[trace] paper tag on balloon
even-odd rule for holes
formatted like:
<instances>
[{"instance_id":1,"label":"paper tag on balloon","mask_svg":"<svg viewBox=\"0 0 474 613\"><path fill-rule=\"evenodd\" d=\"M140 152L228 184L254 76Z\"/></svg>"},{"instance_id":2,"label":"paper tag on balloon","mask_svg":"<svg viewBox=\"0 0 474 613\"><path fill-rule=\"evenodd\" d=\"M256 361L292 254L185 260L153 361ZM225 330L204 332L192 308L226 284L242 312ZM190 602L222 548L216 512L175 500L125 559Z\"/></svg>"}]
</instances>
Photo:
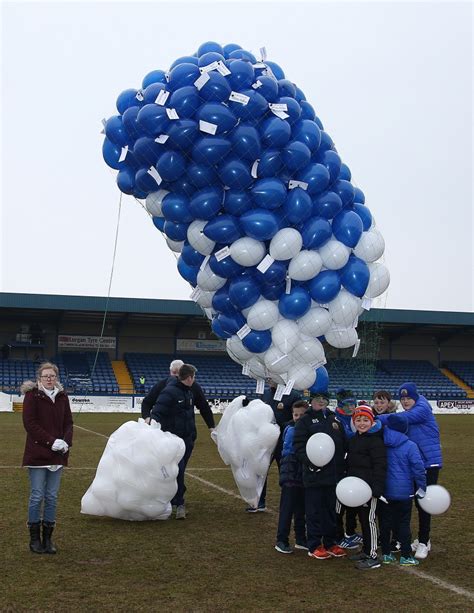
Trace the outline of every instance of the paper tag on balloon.
<instances>
[{"instance_id":1,"label":"paper tag on balloon","mask_svg":"<svg viewBox=\"0 0 474 613\"><path fill-rule=\"evenodd\" d=\"M258 80L254 83L253 83L251 87L254 89L257 89L263 86L262 82L260 80Z\"/></svg>"},{"instance_id":2,"label":"paper tag on balloon","mask_svg":"<svg viewBox=\"0 0 474 613\"><path fill-rule=\"evenodd\" d=\"M269 76L275 78L276 78L270 66L266 65L265 65L266 67L263 73L265 76Z\"/></svg>"},{"instance_id":3,"label":"paper tag on balloon","mask_svg":"<svg viewBox=\"0 0 474 613\"><path fill-rule=\"evenodd\" d=\"M263 63L267 58L267 52L265 47L261 47L259 51L260 51L260 57Z\"/></svg>"},{"instance_id":4,"label":"paper tag on balloon","mask_svg":"<svg viewBox=\"0 0 474 613\"><path fill-rule=\"evenodd\" d=\"M288 276L286 279L286 285L285 292L286 294L290 294L291 292L291 277Z\"/></svg>"},{"instance_id":5,"label":"paper tag on balloon","mask_svg":"<svg viewBox=\"0 0 474 613\"><path fill-rule=\"evenodd\" d=\"M260 395L264 393L265 387L265 382L263 379L259 379L257 380L256 389L256 394Z\"/></svg>"},{"instance_id":6,"label":"paper tag on balloon","mask_svg":"<svg viewBox=\"0 0 474 613\"><path fill-rule=\"evenodd\" d=\"M194 86L198 89L198 91L202 89L202 88L210 79L208 73L202 73L200 77L194 82Z\"/></svg>"},{"instance_id":7,"label":"paper tag on balloon","mask_svg":"<svg viewBox=\"0 0 474 613\"><path fill-rule=\"evenodd\" d=\"M272 362L271 361L271 366L273 366L275 365L285 358L288 357L288 354L284 354L282 355Z\"/></svg>"},{"instance_id":8,"label":"paper tag on balloon","mask_svg":"<svg viewBox=\"0 0 474 613\"><path fill-rule=\"evenodd\" d=\"M140 89L139 91L137 91L135 98L139 101L143 101L144 99L143 93Z\"/></svg>"},{"instance_id":9,"label":"paper tag on balloon","mask_svg":"<svg viewBox=\"0 0 474 613\"><path fill-rule=\"evenodd\" d=\"M354 359L357 355L360 347L361 342L359 338L358 338L354 346L354 350L352 356Z\"/></svg>"},{"instance_id":10,"label":"paper tag on balloon","mask_svg":"<svg viewBox=\"0 0 474 613\"><path fill-rule=\"evenodd\" d=\"M202 295L203 291L200 287L196 286L193 291L190 295L190 299L196 302L199 298Z\"/></svg>"},{"instance_id":11,"label":"paper tag on balloon","mask_svg":"<svg viewBox=\"0 0 474 613\"><path fill-rule=\"evenodd\" d=\"M209 72L215 70L217 70L219 65L219 63L217 60L205 66L199 68L200 72L203 73Z\"/></svg>"},{"instance_id":12,"label":"paper tag on balloon","mask_svg":"<svg viewBox=\"0 0 474 613\"><path fill-rule=\"evenodd\" d=\"M291 392L293 388L295 382L294 379L289 379L286 384L285 388L284 389L283 395L289 395Z\"/></svg>"},{"instance_id":13,"label":"paper tag on balloon","mask_svg":"<svg viewBox=\"0 0 474 613\"><path fill-rule=\"evenodd\" d=\"M202 272L205 268L210 258L210 255L206 255L200 266L200 269Z\"/></svg>"},{"instance_id":14,"label":"paper tag on balloon","mask_svg":"<svg viewBox=\"0 0 474 613\"><path fill-rule=\"evenodd\" d=\"M105 129L107 121L107 120L108 119L102 118L101 122L103 126L103 128L100 133L103 134L105 134Z\"/></svg>"},{"instance_id":15,"label":"paper tag on balloon","mask_svg":"<svg viewBox=\"0 0 474 613\"><path fill-rule=\"evenodd\" d=\"M179 116L175 108L166 108L166 113L169 119L171 120L175 120L179 119Z\"/></svg>"},{"instance_id":16,"label":"paper tag on balloon","mask_svg":"<svg viewBox=\"0 0 474 613\"><path fill-rule=\"evenodd\" d=\"M372 304L372 299L365 297L362 299L361 306L364 310L370 311Z\"/></svg>"},{"instance_id":17,"label":"paper tag on balloon","mask_svg":"<svg viewBox=\"0 0 474 613\"><path fill-rule=\"evenodd\" d=\"M155 100L155 104L159 105L164 106L170 94L170 92L165 90L161 90Z\"/></svg>"},{"instance_id":18,"label":"paper tag on balloon","mask_svg":"<svg viewBox=\"0 0 474 613\"><path fill-rule=\"evenodd\" d=\"M229 97L229 100L232 101L237 102L245 106L247 105L250 99L250 97L244 94L239 93L234 91L232 91Z\"/></svg>"},{"instance_id":19,"label":"paper tag on balloon","mask_svg":"<svg viewBox=\"0 0 474 613\"><path fill-rule=\"evenodd\" d=\"M285 389L285 385L279 384L278 385L274 395L274 400L279 401L282 399Z\"/></svg>"},{"instance_id":20,"label":"paper tag on balloon","mask_svg":"<svg viewBox=\"0 0 474 613\"><path fill-rule=\"evenodd\" d=\"M155 167L151 166L147 171L147 173L153 177L159 186L162 182L162 178L159 174Z\"/></svg>"},{"instance_id":21,"label":"paper tag on balloon","mask_svg":"<svg viewBox=\"0 0 474 613\"><path fill-rule=\"evenodd\" d=\"M324 359L321 359L311 363L310 366L316 370L322 366L323 366L328 362Z\"/></svg>"},{"instance_id":22,"label":"paper tag on balloon","mask_svg":"<svg viewBox=\"0 0 474 613\"><path fill-rule=\"evenodd\" d=\"M247 362L243 365L242 370L242 374L248 376L250 373L250 368L248 362Z\"/></svg>"},{"instance_id":23,"label":"paper tag on balloon","mask_svg":"<svg viewBox=\"0 0 474 613\"><path fill-rule=\"evenodd\" d=\"M127 155L128 151L128 145L127 145L121 149L121 153L118 161L122 163L125 159Z\"/></svg>"},{"instance_id":24,"label":"paper tag on balloon","mask_svg":"<svg viewBox=\"0 0 474 613\"><path fill-rule=\"evenodd\" d=\"M328 308L329 306L329 304L327 304L319 303L319 306L323 308Z\"/></svg>"},{"instance_id":25,"label":"paper tag on balloon","mask_svg":"<svg viewBox=\"0 0 474 613\"><path fill-rule=\"evenodd\" d=\"M305 192L308 188L308 183L307 183L303 181L294 180L290 180L288 184L288 189L290 190L294 189L298 187L304 190Z\"/></svg>"},{"instance_id":26,"label":"paper tag on balloon","mask_svg":"<svg viewBox=\"0 0 474 613\"><path fill-rule=\"evenodd\" d=\"M254 162L251 169L251 176L254 178L258 178L257 168L260 161L260 159L258 159L254 161Z\"/></svg>"},{"instance_id":27,"label":"paper tag on balloon","mask_svg":"<svg viewBox=\"0 0 474 613\"><path fill-rule=\"evenodd\" d=\"M267 65L263 62L258 62L252 65L254 69L263 69L267 68Z\"/></svg>"},{"instance_id":28,"label":"paper tag on balloon","mask_svg":"<svg viewBox=\"0 0 474 613\"><path fill-rule=\"evenodd\" d=\"M162 134L155 138L155 142L156 142L159 144L165 144L169 137L170 136L166 134Z\"/></svg>"},{"instance_id":29,"label":"paper tag on balloon","mask_svg":"<svg viewBox=\"0 0 474 613\"><path fill-rule=\"evenodd\" d=\"M274 263L274 260L268 253L263 259L257 266L257 270L261 272L262 274L266 272L270 266Z\"/></svg>"},{"instance_id":30,"label":"paper tag on balloon","mask_svg":"<svg viewBox=\"0 0 474 613\"><path fill-rule=\"evenodd\" d=\"M224 63L225 62L219 61L218 62L217 71L223 76L227 76L231 74L231 72Z\"/></svg>"},{"instance_id":31,"label":"paper tag on balloon","mask_svg":"<svg viewBox=\"0 0 474 613\"><path fill-rule=\"evenodd\" d=\"M251 328L246 324L243 325L236 333L239 339L241 340L247 336L251 331Z\"/></svg>"},{"instance_id":32,"label":"paper tag on balloon","mask_svg":"<svg viewBox=\"0 0 474 613\"><path fill-rule=\"evenodd\" d=\"M284 111L280 111L272 110L273 114L283 120L287 119L290 116Z\"/></svg>"},{"instance_id":33,"label":"paper tag on balloon","mask_svg":"<svg viewBox=\"0 0 474 613\"><path fill-rule=\"evenodd\" d=\"M287 105L286 103L271 103L270 102L269 107L272 112L279 111L286 111L288 110Z\"/></svg>"},{"instance_id":34,"label":"paper tag on balloon","mask_svg":"<svg viewBox=\"0 0 474 613\"><path fill-rule=\"evenodd\" d=\"M212 123L201 120L199 122L199 127L200 131L211 134L211 135L215 135L218 127L217 125Z\"/></svg>"},{"instance_id":35,"label":"paper tag on balloon","mask_svg":"<svg viewBox=\"0 0 474 613\"><path fill-rule=\"evenodd\" d=\"M231 252L229 247L227 246L226 246L213 254L218 262L219 262L229 256Z\"/></svg>"},{"instance_id":36,"label":"paper tag on balloon","mask_svg":"<svg viewBox=\"0 0 474 613\"><path fill-rule=\"evenodd\" d=\"M170 74L171 73L167 72L165 74L165 79L168 83L170 79Z\"/></svg>"}]
</instances>

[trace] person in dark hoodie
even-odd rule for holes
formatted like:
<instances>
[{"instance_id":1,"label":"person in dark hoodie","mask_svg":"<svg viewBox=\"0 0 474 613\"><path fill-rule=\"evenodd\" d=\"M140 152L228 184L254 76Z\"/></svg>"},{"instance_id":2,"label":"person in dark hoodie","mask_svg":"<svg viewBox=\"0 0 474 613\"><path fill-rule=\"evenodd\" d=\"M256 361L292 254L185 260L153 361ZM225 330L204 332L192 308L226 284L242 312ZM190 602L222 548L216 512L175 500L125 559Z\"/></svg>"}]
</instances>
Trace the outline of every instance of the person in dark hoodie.
<instances>
[{"instance_id":1,"label":"person in dark hoodie","mask_svg":"<svg viewBox=\"0 0 474 613\"><path fill-rule=\"evenodd\" d=\"M150 418L160 423L162 431L170 432L183 439L186 448L185 453L178 465L179 470L177 479L178 487L175 497L171 500L172 506L176 506L176 519L186 519L186 513L184 496L186 489L184 478L186 466L192 453L196 436L196 431L193 394L191 390L194 380L196 371L195 367L189 364L183 364L179 370L178 377L168 383L159 396L151 412Z\"/></svg>"},{"instance_id":2,"label":"person in dark hoodie","mask_svg":"<svg viewBox=\"0 0 474 613\"><path fill-rule=\"evenodd\" d=\"M391 414L386 417L386 424L391 428L406 434L408 438L417 444L423 460L426 472L427 486L438 483L439 472L442 467L442 458L439 429L430 404L426 398L418 393L415 383L407 382L400 387L398 393L404 412ZM417 559L425 559L431 549L430 535L431 523L431 515L422 510L415 499L418 510L419 525L418 538L411 545Z\"/></svg>"},{"instance_id":3,"label":"person in dark hoodie","mask_svg":"<svg viewBox=\"0 0 474 613\"><path fill-rule=\"evenodd\" d=\"M387 503L378 505L381 544L384 564L390 564L396 561L391 550L391 534L397 534L401 550L400 565L405 566L414 566L420 563L412 554L410 526L413 498L423 498L426 491L426 478L423 460L417 445L408 439L406 435L384 426L383 433L387 454L387 470L384 494Z\"/></svg>"},{"instance_id":4,"label":"person in dark hoodie","mask_svg":"<svg viewBox=\"0 0 474 613\"><path fill-rule=\"evenodd\" d=\"M383 497L386 474L386 451L382 434L382 424L378 422L374 423L374 416L372 410L369 406L362 405L357 407L351 416L357 434L348 440L347 465L347 475L357 477L365 481L372 488L372 496L368 502L356 509L362 529L363 539L363 544L361 552L349 558L356 561L355 567L360 570L368 570L378 568L382 565L377 556L377 537L376 514L378 498Z\"/></svg>"},{"instance_id":5,"label":"person in dark hoodie","mask_svg":"<svg viewBox=\"0 0 474 613\"><path fill-rule=\"evenodd\" d=\"M28 514L28 525L30 533L30 550L35 553L55 554L57 550L51 539L56 521L57 498L63 469L68 463L69 449L72 445L73 421L68 398L59 381L59 371L56 365L46 361L38 367L36 381L24 381L20 391L25 394L22 414L24 427L27 433L22 465L28 468L31 487L30 492ZM42 539L40 535L42 525Z\"/></svg>"},{"instance_id":6,"label":"person in dark hoodie","mask_svg":"<svg viewBox=\"0 0 474 613\"><path fill-rule=\"evenodd\" d=\"M293 444L296 456L303 465L303 482L305 490L305 510L307 534L308 555L319 560L325 560L334 557L344 557L347 553L336 544L336 495L335 490L338 482L344 475L344 469L345 439L342 427L332 412L319 401L319 394L315 394L311 401L311 406L295 425ZM333 439L335 446L335 453L329 463L322 467L315 467L306 454L306 445L310 437L317 433L325 433Z\"/></svg>"}]
</instances>

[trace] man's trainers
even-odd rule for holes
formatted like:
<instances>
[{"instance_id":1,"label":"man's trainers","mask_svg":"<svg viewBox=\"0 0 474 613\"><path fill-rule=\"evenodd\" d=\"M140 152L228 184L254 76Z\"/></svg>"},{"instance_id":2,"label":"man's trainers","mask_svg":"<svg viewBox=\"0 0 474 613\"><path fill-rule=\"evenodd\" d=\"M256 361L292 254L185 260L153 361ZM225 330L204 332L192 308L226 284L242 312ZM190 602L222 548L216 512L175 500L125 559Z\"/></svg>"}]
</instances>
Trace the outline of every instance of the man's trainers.
<instances>
[{"instance_id":1,"label":"man's trainers","mask_svg":"<svg viewBox=\"0 0 474 613\"><path fill-rule=\"evenodd\" d=\"M297 541L295 544L295 549L304 550L308 551L307 541Z\"/></svg>"},{"instance_id":2,"label":"man's trainers","mask_svg":"<svg viewBox=\"0 0 474 613\"><path fill-rule=\"evenodd\" d=\"M396 558L391 553L387 555L383 555L383 564L390 564L394 562L396 562Z\"/></svg>"},{"instance_id":3,"label":"man's trainers","mask_svg":"<svg viewBox=\"0 0 474 613\"><path fill-rule=\"evenodd\" d=\"M400 559L400 565L405 566L414 566L419 565L419 561L412 556L406 557L401 556Z\"/></svg>"},{"instance_id":4,"label":"man's trainers","mask_svg":"<svg viewBox=\"0 0 474 613\"><path fill-rule=\"evenodd\" d=\"M176 519L184 519L186 518L186 514L185 505L178 505L176 508Z\"/></svg>"},{"instance_id":5,"label":"man's trainers","mask_svg":"<svg viewBox=\"0 0 474 613\"><path fill-rule=\"evenodd\" d=\"M289 554L293 553L293 551L289 545L282 542L277 542L275 546L275 549L279 552L283 554Z\"/></svg>"},{"instance_id":6,"label":"man's trainers","mask_svg":"<svg viewBox=\"0 0 474 613\"><path fill-rule=\"evenodd\" d=\"M355 532L353 536L352 534L349 538L353 539L353 542L359 545L362 545L363 543L363 538L361 534L356 533Z\"/></svg>"},{"instance_id":7,"label":"man's trainers","mask_svg":"<svg viewBox=\"0 0 474 613\"><path fill-rule=\"evenodd\" d=\"M348 559L351 561L359 561L367 559L369 557L365 552L361 551L357 553L350 556L349 557Z\"/></svg>"},{"instance_id":8,"label":"man's trainers","mask_svg":"<svg viewBox=\"0 0 474 613\"><path fill-rule=\"evenodd\" d=\"M266 512L266 506L259 506L257 507L247 507L245 510L246 513L251 513Z\"/></svg>"},{"instance_id":9,"label":"man's trainers","mask_svg":"<svg viewBox=\"0 0 474 613\"><path fill-rule=\"evenodd\" d=\"M377 558L372 558L368 557L359 561L354 565L356 569L363 570L367 570L379 568L381 567L381 563L379 559Z\"/></svg>"},{"instance_id":10,"label":"man's trainers","mask_svg":"<svg viewBox=\"0 0 474 613\"><path fill-rule=\"evenodd\" d=\"M332 555L327 551L323 545L320 545L320 546L313 551L314 552L308 551L308 556L321 560L329 559Z\"/></svg>"},{"instance_id":11,"label":"man's trainers","mask_svg":"<svg viewBox=\"0 0 474 613\"><path fill-rule=\"evenodd\" d=\"M329 553L331 557L343 557L347 555L344 549L337 545L334 545L327 549L328 554Z\"/></svg>"},{"instance_id":12,"label":"man's trainers","mask_svg":"<svg viewBox=\"0 0 474 613\"><path fill-rule=\"evenodd\" d=\"M427 545L423 544L425 543L419 543L415 553L415 558L419 559L418 560L426 558L431 549L431 545L429 540Z\"/></svg>"},{"instance_id":13,"label":"man's trainers","mask_svg":"<svg viewBox=\"0 0 474 613\"><path fill-rule=\"evenodd\" d=\"M343 539L338 543L339 547L350 550L355 549L359 547L359 543L357 540L357 535L347 536L346 534Z\"/></svg>"}]
</instances>

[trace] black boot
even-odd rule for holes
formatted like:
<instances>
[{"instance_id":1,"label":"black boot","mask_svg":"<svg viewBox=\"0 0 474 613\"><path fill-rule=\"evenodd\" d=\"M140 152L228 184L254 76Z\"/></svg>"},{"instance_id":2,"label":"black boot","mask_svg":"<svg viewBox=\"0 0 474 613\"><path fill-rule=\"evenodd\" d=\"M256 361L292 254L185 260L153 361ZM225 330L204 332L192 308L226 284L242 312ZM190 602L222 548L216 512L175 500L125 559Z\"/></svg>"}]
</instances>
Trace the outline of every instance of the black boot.
<instances>
[{"instance_id":1,"label":"black boot","mask_svg":"<svg viewBox=\"0 0 474 613\"><path fill-rule=\"evenodd\" d=\"M45 553L41 540L40 535L40 525L42 525L39 522L35 523L28 523L30 534L30 542L29 546L31 551L35 553Z\"/></svg>"},{"instance_id":2,"label":"black boot","mask_svg":"<svg viewBox=\"0 0 474 613\"><path fill-rule=\"evenodd\" d=\"M51 554L56 554L57 550L54 544L51 540L52 533L54 529L55 523L53 522L43 522L43 530L42 535L43 539L42 541L44 553Z\"/></svg>"}]
</instances>

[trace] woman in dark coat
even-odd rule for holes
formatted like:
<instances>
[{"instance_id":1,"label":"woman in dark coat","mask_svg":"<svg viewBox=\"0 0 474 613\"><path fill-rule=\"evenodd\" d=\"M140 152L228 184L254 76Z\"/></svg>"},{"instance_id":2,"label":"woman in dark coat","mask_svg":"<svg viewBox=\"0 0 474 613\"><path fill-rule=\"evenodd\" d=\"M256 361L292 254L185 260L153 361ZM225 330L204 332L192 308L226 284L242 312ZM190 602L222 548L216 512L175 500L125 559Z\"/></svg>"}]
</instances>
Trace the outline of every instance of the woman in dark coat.
<instances>
[{"instance_id":1,"label":"woman in dark coat","mask_svg":"<svg viewBox=\"0 0 474 613\"><path fill-rule=\"evenodd\" d=\"M37 382L25 381L20 390L25 395L23 403L23 422L27 435L22 465L28 468L30 483L30 493L28 511L28 525L30 532L30 550L35 553L56 553L56 548L50 539L55 525L57 500L63 466L67 465L69 448L72 444L73 422L68 398L58 379L59 372L56 365L47 362L40 365L37 372ZM42 524L42 540L40 534Z\"/></svg>"}]
</instances>

